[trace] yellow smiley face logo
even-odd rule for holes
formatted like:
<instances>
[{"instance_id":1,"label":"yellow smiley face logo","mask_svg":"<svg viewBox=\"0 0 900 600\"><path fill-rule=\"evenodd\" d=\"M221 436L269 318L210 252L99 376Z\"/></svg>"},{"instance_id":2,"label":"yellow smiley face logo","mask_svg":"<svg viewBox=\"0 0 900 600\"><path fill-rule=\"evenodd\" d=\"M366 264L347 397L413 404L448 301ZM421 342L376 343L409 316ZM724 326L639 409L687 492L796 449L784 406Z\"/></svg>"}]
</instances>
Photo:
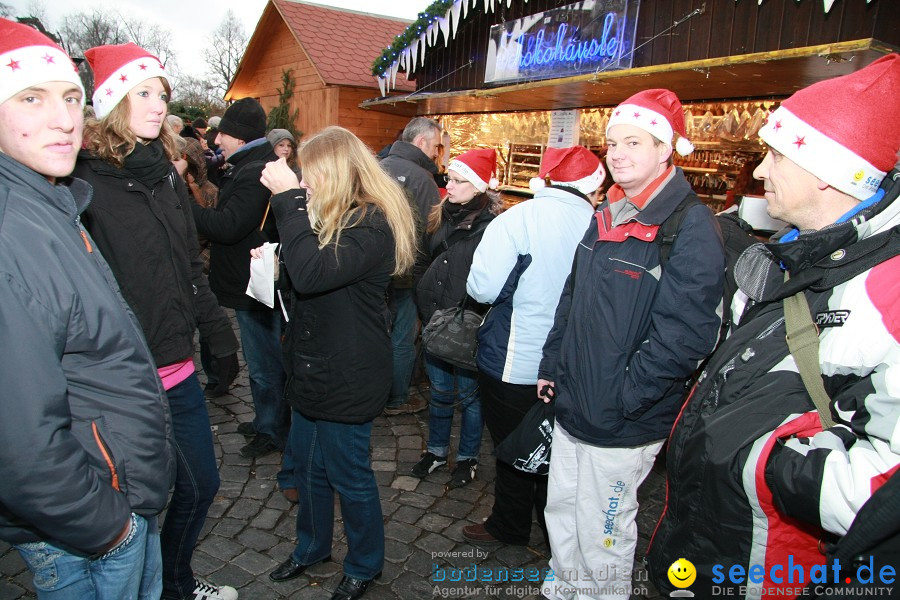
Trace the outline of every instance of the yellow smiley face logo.
<instances>
[{"instance_id":1,"label":"yellow smiley face logo","mask_svg":"<svg viewBox=\"0 0 900 600\"><path fill-rule=\"evenodd\" d=\"M858 170L858 171L854 173L853 177L854 181L858 182L862 180L865 174L863 170Z\"/></svg>"},{"instance_id":2,"label":"yellow smiley face logo","mask_svg":"<svg viewBox=\"0 0 900 600\"><path fill-rule=\"evenodd\" d=\"M684 558L680 558L671 565L667 572L668 578L671 584L677 588L686 588L693 584L696 578L696 569L691 562Z\"/></svg>"}]
</instances>

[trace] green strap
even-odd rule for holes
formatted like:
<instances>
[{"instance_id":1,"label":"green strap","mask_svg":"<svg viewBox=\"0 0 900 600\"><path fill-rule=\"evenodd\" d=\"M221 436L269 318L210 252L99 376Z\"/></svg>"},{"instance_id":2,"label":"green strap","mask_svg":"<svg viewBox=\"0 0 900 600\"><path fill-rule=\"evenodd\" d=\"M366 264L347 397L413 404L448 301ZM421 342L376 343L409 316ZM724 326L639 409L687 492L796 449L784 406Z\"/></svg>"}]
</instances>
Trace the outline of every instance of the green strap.
<instances>
[{"instance_id":1,"label":"green strap","mask_svg":"<svg viewBox=\"0 0 900 600\"><path fill-rule=\"evenodd\" d=\"M831 415L831 399L824 387L821 375L819 360L819 344L818 329L813 321L807 300L802 290L783 300L786 330L786 340L803 382L818 411L823 429L827 429L835 425ZM785 282L790 276L785 272Z\"/></svg>"}]
</instances>

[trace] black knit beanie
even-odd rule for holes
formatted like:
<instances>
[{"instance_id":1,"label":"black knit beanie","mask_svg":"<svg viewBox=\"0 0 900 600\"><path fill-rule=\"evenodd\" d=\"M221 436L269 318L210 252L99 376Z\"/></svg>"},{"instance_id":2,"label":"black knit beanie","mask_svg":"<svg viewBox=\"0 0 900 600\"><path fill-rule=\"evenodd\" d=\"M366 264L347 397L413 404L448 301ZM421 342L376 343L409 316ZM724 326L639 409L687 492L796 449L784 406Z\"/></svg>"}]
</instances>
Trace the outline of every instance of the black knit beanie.
<instances>
[{"instance_id":1,"label":"black knit beanie","mask_svg":"<svg viewBox=\"0 0 900 600\"><path fill-rule=\"evenodd\" d=\"M252 98L243 98L232 104L224 113L218 127L218 131L244 141L248 142L265 137L267 120L265 113L258 101Z\"/></svg>"}]
</instances>

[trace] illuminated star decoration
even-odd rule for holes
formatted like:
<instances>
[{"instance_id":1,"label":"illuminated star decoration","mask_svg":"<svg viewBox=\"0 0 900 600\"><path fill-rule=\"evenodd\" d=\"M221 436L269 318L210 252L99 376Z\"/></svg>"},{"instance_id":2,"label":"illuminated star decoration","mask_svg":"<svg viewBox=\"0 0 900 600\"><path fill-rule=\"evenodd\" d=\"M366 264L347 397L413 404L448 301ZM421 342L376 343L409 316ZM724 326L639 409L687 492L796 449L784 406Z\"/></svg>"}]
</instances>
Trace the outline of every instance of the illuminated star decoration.
<instances>
[{"instance_id":1,"label":"illuminated star decoration","mask_svg":"<svg viewBox=\"0 0 900 600\"><path fill-rule=\"evenodd\" d=\"M127 76L124 74L122 74L119 79L120 79L120 81L124 83L125 82L127 81Z\"/></svg>"},{"instance_id":2,"label":"illuminated star decoration","mask_svg":"<svg viewBox=\"0 0 900 600\"><path fill-rule=\"evenodd\" d=\"M10 68L13 71L20 69L19 63L20 62L15 60L11 59L9 63L6 66Z\"/></svg>"},{"instance_id":3,"label":"illuminated star decoration","mask_svg":"<svg viewBox=\"0 0 900 600\"><path fill-rule=\"evenodd\" d=\"M658 123L656 119L654 118L651 122L650 124L653 126L656 126Z\"/></svg>"},{"instance_id":4,"label":"illuminated star decoration","mask_svg":"<svg viewBox=\"0 0 900 600\"><path fill-rule=\"evenodd\" d=\"M799 149L804 145L806 145L805 138L805 136L801 137L802 136L796 136L797 138L795 142L792 143L796 145L797 145L798 149Z\"/></svg>"},{"instance_id":5,"label":"illuminated star decoration","mask_svg":"<svg viewBox=\"0 0 900 600\"><path fill-rule=\"evenodd\" d=\"M782 122L779 120L777 120L774 125L773 127L776 132L782 127Z\"/></svg>"},{"instance_id":6,"label":"illuminated star decoration","mask_svg":"<svg viewBox=\"0 0 900 600\"><path fill-rule=\"evenodd\" d=\"M147 69L147 65L146 65L142 63L139 66L140 70L145 70Z\"/></svg>"},{"instance_id":7,"label":"illuminated star decoration","mask_svg":"<svg viewBox=\"0 0 900 600\"><path fill-rule=\"evenodd\" d=\"M113 95L113 91L111 88L107 88L105 91L106 95L111 97Z\"/></svg>"},{"instance_id":8,"label":"illuminated star decoration","mask_svg":"<svg viewBox=\"0 0 900 600\"><path fill-rule=\"evenodd\" d=\"M55 64L55 57L47 53L42 57L46 62L48 64Z\"/></svg>"},{"instance_id":9,"label":"illuminated star decoration","mask_svg":"<svg viewBox=\"0 0 900 600\"><path fill-rule=\"evenodd\" d=\"M639 116L641 116L639 112L635 112L633 115L633 117L636 119L641 117Z\"/></svg>"}]
</instances>

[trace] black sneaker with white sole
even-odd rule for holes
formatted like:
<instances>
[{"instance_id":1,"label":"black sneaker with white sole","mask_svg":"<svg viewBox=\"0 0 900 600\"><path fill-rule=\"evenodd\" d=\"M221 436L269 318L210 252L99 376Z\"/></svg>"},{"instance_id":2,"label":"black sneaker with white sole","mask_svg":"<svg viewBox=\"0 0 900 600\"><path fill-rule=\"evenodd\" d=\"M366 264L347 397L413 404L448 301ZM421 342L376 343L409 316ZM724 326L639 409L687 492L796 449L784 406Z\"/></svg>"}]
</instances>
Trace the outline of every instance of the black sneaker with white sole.
<instances>
[{"instance_id":1,"label":"black sneaker with white sole","mask_svg":"<svg viewBox=\"0 0 900 600\"><path fill-rule=\"evenodd\" d=\"M457 462L452 472L450 481L446 484L448 489L452 489L464 486L474 480L476 475L477 465L477 459L464 459Z\"/></svg>"},{"instance_id":2,"label":"black sneaker with white sole","mask_svg":"<svg viewBox=\"0 0 900 600\"><path fill-rule=\"evenodd\" d=\"M430 452L426 451L422 456L422 458L415 464L411 470L411 474L419 478L424 478L438 468L447 464L447 457L440 457Z\"/></svg>"}]
</instances>

